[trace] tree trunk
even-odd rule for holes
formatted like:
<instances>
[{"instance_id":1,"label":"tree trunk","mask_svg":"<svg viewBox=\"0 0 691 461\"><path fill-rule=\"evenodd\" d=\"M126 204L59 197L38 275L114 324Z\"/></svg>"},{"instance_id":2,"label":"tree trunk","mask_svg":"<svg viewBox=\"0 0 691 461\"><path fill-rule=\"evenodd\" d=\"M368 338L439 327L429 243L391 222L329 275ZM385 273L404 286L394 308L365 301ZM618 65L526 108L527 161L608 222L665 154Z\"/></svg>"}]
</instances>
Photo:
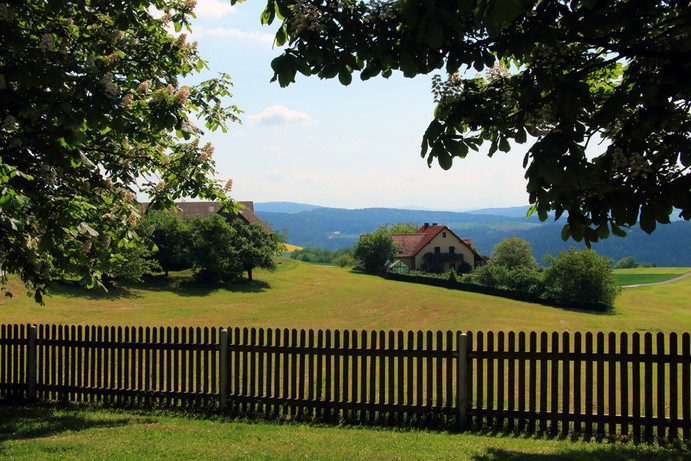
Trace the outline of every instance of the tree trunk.
<instances>
[{"instance_id":1,"label":"tree trunk","mask_svg":"<svg viewBox=\"0 0 691 461\"><path fill-rule=\"evenodd\" d=\"M253 281L252 274L252 268L250 267L245 268L247 269L248 275L248 279L249 281Z\"/></svg>"}]
</instances>

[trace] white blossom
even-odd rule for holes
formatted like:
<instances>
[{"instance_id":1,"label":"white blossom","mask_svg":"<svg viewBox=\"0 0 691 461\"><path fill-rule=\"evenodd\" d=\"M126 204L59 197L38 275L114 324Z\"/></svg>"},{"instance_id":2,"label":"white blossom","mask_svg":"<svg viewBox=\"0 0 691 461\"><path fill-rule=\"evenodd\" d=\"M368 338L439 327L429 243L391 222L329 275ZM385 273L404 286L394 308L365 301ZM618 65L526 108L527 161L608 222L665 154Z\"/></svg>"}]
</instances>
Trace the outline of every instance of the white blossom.
<instances>
[{"instance_id":1,"label":"white blossom","mask_svg":"<svg viewBox=\"0 0 691 461\"><path fill-rule=\"evenodd\" d=\"M151 81L150 80L147 80L139 84L137 91L139 94L145 93L149 90L151 83Z\"/></svg>"},{"instance_id":2,"label":"white blossom","mask_svg":"<svg viewBox=\"0 0 691 461\"><path fill-rule=\"evenodd\" d=\"M189 96L190 92L189 87L187 86L183 86L175 92L174 97L175 100L183 104L184 104Z\"/></svg>"},{"instance_id":3,"label":"white blossom","mask_svg":"<svg viewBox=\"0 0 691 461\"><path fill-rule=\"evenodd\" d=\"M45 52L49 52L54 50L54 43L52 35L48 33L47 33L45 34L44 34L40 42L38 47L41 51Z\"/></svg>"}]
</instances>

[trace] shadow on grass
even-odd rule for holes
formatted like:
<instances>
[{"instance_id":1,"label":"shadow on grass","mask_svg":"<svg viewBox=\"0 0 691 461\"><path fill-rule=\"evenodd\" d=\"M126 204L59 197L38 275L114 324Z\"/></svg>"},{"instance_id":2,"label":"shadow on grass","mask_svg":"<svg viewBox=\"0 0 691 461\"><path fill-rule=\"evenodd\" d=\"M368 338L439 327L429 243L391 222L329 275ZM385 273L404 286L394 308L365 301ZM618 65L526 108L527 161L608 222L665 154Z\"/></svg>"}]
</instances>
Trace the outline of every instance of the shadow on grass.
<instances>
[{"instance_id":1,"label":"shadow on grass","mask_svg":"<svg viewBox=\"0 0 691 461\"><path fill-rule=\"evenodd\" d=\"M80 285L75 281L57 281L52 285L50 290L51 294L59 295L64 297L96 300L138 299L146 296L141 292L169 292L184 297L200 297L209 295L220 290L232 293L261 293L270 288L270 284L264 281L251 281L244 279L232 282L221 283L200 281L190 276L160 275L146 276L141 282L129 282L119 281L106 292L102 289L88 289Z\"/></svg>"},{"instance_id":2,"label":"shadow on grass","mask_svg":"<svg viewBox=\"0 0 691 461\"><path fill-rule=\"evenodd\" d=\"M109 428L125 426L131 423L130 418L124 417L101 420L86 417L77 408L68 406L33 404L29 405L3 404L0 400L0 443L7 441L40 438L50 436L58 436L64 432L72 432L103 427Z\"/></svg>"},{"instance_id":3,"label":"shadow on grass","mask_svg":"<svg viewBox=\"0 0 691 461\"><path fill-rule=\"evenodd\" d=\"M270 284L264 281L242 279L232 282L223 282L223 283L198 280L192 276L184 275L180 276L176 275L165 276L164 274L160 274L146 277L142 282L132 283L121 283L124 289L135 288L142 291L157 292L169 292L185 297L193 297L206 296L217 291L221 290L233 293L260 293L265 291L270 288Z\"/></svg>"},{"instance_id":4,"label":"shadow on grass","mask_svg":"<svg viewBox=\"0 0 691 461\"><path fill-rule=\"evenodd\" d=\"M520 461L524 460L551 461L562 461L567 460L580 461L584 460L607 461L654 460L691 460L691 455L688 451L649 445L630 446L616 445L604 445L600 447L585 449L575 448L570 450L568 449L556 454L529 453L489 447L484 454L474 456L470 459L477 461L511 460Z\"/></svg>"},{"instance_id":5,"label":"shadow on grass","mask_svg":"<svg viewBox=\"0 0 691 461\"><path fill-rule=\"evenodd\" d=\"M79 298L91 300L105 300L130 299L141 298L140 294L131 291L128 287L116 285L111 287L106 291L102 288L97 288L89 289L80 285L75 281L56 281L51 285L49 295L58 295L69 298Z\"/></svg>"}]
</instances>

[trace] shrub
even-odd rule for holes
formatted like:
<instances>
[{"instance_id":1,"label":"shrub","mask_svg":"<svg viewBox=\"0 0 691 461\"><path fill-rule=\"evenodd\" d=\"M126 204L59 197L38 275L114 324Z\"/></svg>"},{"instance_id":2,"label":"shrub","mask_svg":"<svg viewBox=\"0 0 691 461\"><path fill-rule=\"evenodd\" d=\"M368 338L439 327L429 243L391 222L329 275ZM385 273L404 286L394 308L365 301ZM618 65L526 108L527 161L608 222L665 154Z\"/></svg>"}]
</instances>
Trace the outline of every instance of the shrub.
<instances>
[{"instance_id":1,"label":"shrub","mask_svg":"<svg viewBox=\"0 0 691 461\"><path fill-rule=\"evenodd\" d=\"M536 265L536 261L532 254L532 249L530 244L524 239L516 237L507 238L495 245L490 257L492 264L503 266L510 270L519 267L524 267L532 270Z\"/></svg>"},{"instance_id":2,"label":"shrub","mask_svg":"<svg viewBox=\"0 0 691 461\"><path fill-rule=\"evenodd\" d=\"M575 250L571 248L568 252L560 251L556 258L548 255L545 260L552 265L545 272L545 289L548 296L558 303L577 306L600 305L611 307L620 291L620 289L616 286L610 259L598 256L593 249Z\"/></svg>"},{"instance_id":3,"label":"shrub","mask_svg":"<svg viewBox=\"0 0 691 461\"><path fill-rule=\"evenodd\" d=\"M544 285L540 274L535 270L523 266L519 266L509 271L507 279L507 286L512 289L525 292L536 295L540 295L544 290Z\"/></svg>"},{"instance_id":4,"label":"shrub","mask_svg":"<svg viewBox=\"0 0 691 461\"><path fill-rule=\"evenodd\" d=\"M491 287L500 287L507 286L509 271L504 265L486 264L475 270L474 274L479 284Z\"/></svg>"},{"instance_id":5,"label":"shrub","mask_svg":"<svg viewBox=\"0 0 691 461\"><path fill-rule=\"evenodd\" d=\"M457 276L455 271L453 268L449 270L448 275L448 279L451 281L455 281L457 280Z\"/></svg>"},{"instance_id":6,"label":"shrub","mask_svg":"<svg viewBox=\"0 0 691 461\"><path fill-rule=\"evenodd\" d=\"M336 265L342 268L345 267L350 267L355 265L355 261L353 257L349 255L343 255L339 256L332 260L331 263Z\"/></svg>"},{"instance_id":7,"label":"shrub","mask_svg":"<svg viewBox=\"0 0 691 461\"><path fill-rule=\"evenodd\" d=\"M636 261L634 257L630 256L628 256L618 261L614 267L616 269L636 268L640 266L639 265Z\"/></svg>"}]
</instances>

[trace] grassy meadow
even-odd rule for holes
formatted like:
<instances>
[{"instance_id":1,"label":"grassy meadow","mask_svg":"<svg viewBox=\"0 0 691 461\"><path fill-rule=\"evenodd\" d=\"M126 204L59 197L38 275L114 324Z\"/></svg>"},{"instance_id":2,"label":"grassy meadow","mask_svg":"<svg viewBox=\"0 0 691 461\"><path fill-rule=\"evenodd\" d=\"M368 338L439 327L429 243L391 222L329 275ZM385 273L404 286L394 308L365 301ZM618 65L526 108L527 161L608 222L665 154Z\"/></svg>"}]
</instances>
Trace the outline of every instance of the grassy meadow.
<instances>
[{"instance_id":1,"label":"grassy meadow","mask_svg":"<svg viewBox=\"0 0 691 461\"><path fill-rule=\"evenodd\" d=\"M614 270L614 276L618 286L663 282L691 272L691 268L679 268L662 267L658 268L640 268L620 269Z\"/></svg>"},{"instance_id":2,"label":"grassy meadow","mask_svg":"<svg viewBox=\"0 0 691 461\"><path fill-rule=\"evenodd\" d=\"M43 307L24 295L22 283L11 277L8 288L15 293L14 299L0 297L0 323L43 323L115 325L228 326L352 329L555 331L691 331L691 278L668 285L624 289L612 313L604 314L532 304L461 291L393 281L340 268L322 266L281 258L278 272L257 271L255 281L216 287L192 283L188 273L176 273L170 278L156 277L145 284L120 286L105 294L64 284L57 285ZM460 433L311 424L235 420L217 415L196 415L177 412L121 410L66 404L4 405L0 401L0 459L298 459L361 459L558 460L691 460L691 453L686 446L638 445L516 435L472 432ZM657 268L658 273L685 273L686 269Z\"/></svg>"},{"instance_id":3,"label":"grassy meadow","mask_svg":"<svg viewBox=\"0 0 691 461\"><path fill-rule=\"evenodd\" d=\"M320 329L417 330L574 331L691 331L691 278L672 284L624 289L612 313L600 313L540 305L454 290L394 281L335 267L327 267L281 258L278 272L256 271L254 283L244 282L217 287L193 283L185 272L169 278L157 277L145 284L117 287L106 294L66 285L57 285L43 307L22 294L26 291L18 280L11 279L8 287L16 295L11 299L0 296L0 323L48 323L93 325L194 326L239 326ZM687 269L656 268L645 271L669 274L685 273Z\"/></svg>"}]
</instances>

